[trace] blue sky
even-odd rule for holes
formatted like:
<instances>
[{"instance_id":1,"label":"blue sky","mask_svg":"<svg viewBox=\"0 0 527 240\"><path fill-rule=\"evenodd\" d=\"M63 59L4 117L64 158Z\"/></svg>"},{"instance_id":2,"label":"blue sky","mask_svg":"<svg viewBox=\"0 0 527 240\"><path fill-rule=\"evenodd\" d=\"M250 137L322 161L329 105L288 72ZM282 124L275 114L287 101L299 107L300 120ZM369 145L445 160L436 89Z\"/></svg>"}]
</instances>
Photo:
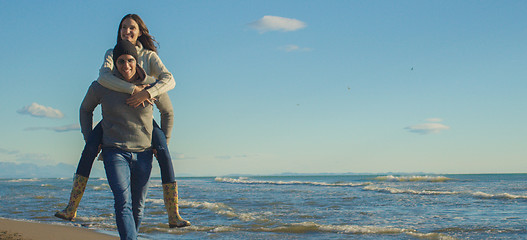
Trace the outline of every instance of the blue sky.
<instances>
[{"instance_id":1,"label":"blue sky","mask_svg":"<svg viewBox=\"0 0 527 240\"><path fill-rule=\"evenodd\" d=\"M0 161L20 164L31 163L43 166L64 163L76 166L84 142L78 126L78 109L90 83L97 78L105 51L114 46L120 19L127 13L139 13L160 45L159 55L176 80L176 88L169 92L176 114L171 150L177 174L220 175L234 173L247 174L346 172L498 173L527 172L527 113L526 22L527 2L521 1L193 1L86 1L0 1L0 20L3 26L0 35L2 39L0 63L4 89L0 95L0 132ZM100 109L96 109L95 119L100 121Z\"/></svg>"}]
</instances>

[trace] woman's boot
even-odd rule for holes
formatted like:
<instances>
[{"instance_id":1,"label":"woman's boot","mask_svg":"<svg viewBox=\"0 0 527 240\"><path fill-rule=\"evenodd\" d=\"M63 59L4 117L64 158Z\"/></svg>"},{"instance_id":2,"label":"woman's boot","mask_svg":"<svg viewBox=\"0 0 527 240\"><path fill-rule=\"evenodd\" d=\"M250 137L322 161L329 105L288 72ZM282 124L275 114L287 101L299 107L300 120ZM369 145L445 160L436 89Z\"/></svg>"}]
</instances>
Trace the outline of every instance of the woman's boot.
<instances>
[{"instance_id":1,"label":"woman's boot","mask_svg":"<svg viewBox=\"0 0 527 240\"><path fill-rule=\"evenodd\" d=\"M171 183L163 183L163 194L164 198L165 206L167 210L169 222L169 228L179 227L183 227L190 226L190 222L183 219L181 217L179 214L178 205L178 195L177 182Z\"/></svg>"},{"instance_id":2,"label":"woman's boot","mask_svg":"<svg viewBox=\"0 0 527 240\"><path fill-rule=\"evenodd\" d=\"M72 190L70 195L70 199L68 205L64 210L56 212L55 216L59 218L71 221L76 217L77 208L80 202L82 197L85 190L88 179L89 178L78 174L75 174Z\"/></svg>"}]
</instances>

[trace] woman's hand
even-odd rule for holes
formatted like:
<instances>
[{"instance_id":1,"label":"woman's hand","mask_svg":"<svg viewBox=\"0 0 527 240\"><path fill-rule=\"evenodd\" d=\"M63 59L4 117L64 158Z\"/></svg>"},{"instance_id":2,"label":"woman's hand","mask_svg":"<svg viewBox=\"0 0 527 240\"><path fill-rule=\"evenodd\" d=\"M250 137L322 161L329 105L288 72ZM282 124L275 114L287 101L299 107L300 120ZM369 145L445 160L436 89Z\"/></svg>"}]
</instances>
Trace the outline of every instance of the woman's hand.
<instances>
[{"instance_id":1,"label":"woman's hand","mask_svg":"<svg viewBox=\"0 0 527 240\"><path fill-rule=\"evenodd\" d=\"M145 88L149 86L150 85L136 85L132 94L133 95L140 92L145 89Z\"/></svg>"},{"instance_id":2,"label":"woman's hand","mask_svg":"<svg viewBox=\"0 0 527 240\"><path fill-rule=\"evenodd\" d=\"M126 104L135 108L141 105L145 106L144 105L144 102L147 101L152 104L152 101L150 101L151 96L150 96L149 92L144 89L144 86L143 89L141 91L137 92L134 90L134 92L131 97L126 100Z\"/></svg>"}]
</instances>

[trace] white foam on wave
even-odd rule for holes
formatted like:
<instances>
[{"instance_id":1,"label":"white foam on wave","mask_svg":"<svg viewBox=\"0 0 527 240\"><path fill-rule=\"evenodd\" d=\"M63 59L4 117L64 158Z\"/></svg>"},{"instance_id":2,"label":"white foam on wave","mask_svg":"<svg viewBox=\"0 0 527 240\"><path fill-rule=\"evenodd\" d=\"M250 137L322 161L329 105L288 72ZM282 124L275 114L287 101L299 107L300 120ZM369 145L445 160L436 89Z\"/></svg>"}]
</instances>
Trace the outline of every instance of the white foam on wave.
<instances>
[{"instance_id":1,"label":"white foam on wave","mask_svg":"<svg viewBox=\"0 0 527 240\"><path fill-rule=\"evenodd\" d=\"M77 216L76 219L77 221L86 222L99 222L104 221L112 218L109 217L113 217L113 214L108 214L111 216L107 217L103 217L87 216Z\"/></svg>"},{"instance_id":2,"label":"white foam on wave","mask_svg":"<svg viewBox=\"0 0 527 240\"><path fill-rule=\"evenodd\" d=\"M207 231L216 233L229 232L233 232L241 230L238 228L227 226L218 226L214 228L213 228Z\"/></svg>"},{"instance_id":3,"label":"white foam on wave","mask_svg":"<svg viewBox=\"0 0 527 240\"><path fill-rule=\"evenodd\" d=\"M108 184L106 183L96 186L93 186L92 189L95 190L105 190L110 188Z\"/></svg>"},{"instance_id":4,"label":"white foam on wave","mask_svg":"<svg viewBox=\"0 0 527 240\"><path fill-rule=\"evenodd\" d=\"M371 185L363 188L365 190L373 191L390 193L395 194L406 194L427 195L450 195L459 194L459 192L451 191L447 191L427 190L420 190L404 189L400 189L389 187L379 187Z\"/></svg>"},{"instance_id":5,"label":"white foam on wave","mask_svg":"<svg viewBox=\"0 0 527 240\"><path fill-rule=\"evenodd\" d=\"M456 238L440 233L426 233L410 232L406 232L407 235L413 236L417 238L423 239L440 240L456 240Z\"/></svg>"},{"instance_id":6,"label":"white foam on wave","mask_svg":"<svg viewBox=\"0 0 527 240\"><path fill-rule=\"evenodd\" d=\"M374 178L375 180L380 181L404 182L443 182L450 181L454 180L454 179L443 176L427 176L429 175L423 176L397 176L389 175L387 176L381 176Z\"/></svg>"},{"instance_id":7,"label":"white foam on wave","mask_svg":"<svg viewBox=\"0 0 527 240\"><path fill-rule=\"evenodd\" d=\"M220 182L230 183L245 184L259 184L282 185L303 185L326 186L333 186L352 187L363 186L371 184L370 182L360 183L351 183L347 182L343 183L341 182L333 183L321 182L299 181L273 181L253 180L249 180L248 178L242 177L237 179L231 178L215 177L215 181Z\"/></svg>"},{"instance_id":8,"label":"white foam on wave","mask_svg":"<svg viewBox=\"0 0 527 240\"><path fill-rule=\"evenodd\" d=\"M168 228L168 226L164 224L150 225L148 223L144 223L141 227L141 231L146 233L155 232L161 232L175 234L181 234L193 232L207 232L214 233L233 232L237 232L242 230L236 227L228 226L206 226L192 225L187 227L181 228Z\"/></svg>"},{"instance_id":9,"label":"white foam on wave","mask_svg":"<svg viewBox=\"0 0 527 240\"><path fill-rule=\"evenodd\" d=\"M325 232L345 234L404 234L423 239L451 240L455 238L439 233L422 233L415 231L417 230L409 229L390 227L371 226L347 225L327 225L319 224L312 222L303 222L301 223L297 223L287 224L283 226L268 228L260 228L261 231L271 232L286 233L296 233L319 232Z\"/></svg>"},{"instance_id":10,"label":"white foam on wave","mask_svg":"<svg viewBox=\"0 0 527 240\"><path fill-rule=\"evenodd\" d=\"M9 180L6 182L33 182L40 181L40 179L33 178L31 179L15 179Z\"/></svg>"},{"instance_id":11,"label":"white foam on wave","mask_svg":"<svg viewBox=\"0 0 527 240\"><path fill-rule=\"evenodd\" d=\"M187 232L194 232L198 231L203 232L219 233L224 232L237 232L242 231L257 232L280 233L288 233L299 234L317 232L328 233L332 233L356 235L406 235L421 239L440 240L453 240L456 239L443 233L422 233L412 229L407 229L403 228L374 226L368 225L363 226L357 225L342 225L320 224L313 222L308 222L281 224L277 226L275 221L272 225L267 224L263 225L254 224L248 228L222 225L216 226L198 226L194 225L180 229L175 229L155 227L147 227L142 230L148 232L153 231L173 233L177 231L178 233Z\"/></svg>"},{"instance_id":12,"label":"white foam on wave","mask_svg":"<svg viewBox=\"0 0 527 240\"><path fill-rule=\"evenodd\" d=\"M162 188L163 187L162 184L159 184L150 182L149 185L150 188Z\"/></svg>"},{"instance_id":13,"label":"white foam on wave","mask_svg":"<svg viewBox=\"0 0 527 240\"><path fill-rule=\"evenodd\" d=\"M147 202L155 204L159 204L164 205L164 200L162 199L157 199L147 198L146 201Z\"/></svg>"},{"instance_id":14,"label":"white foam on wave","mask_svg":"<svg viewBox=\"0 0 527 240\"><path fill-rule=\"evenodd\" d=\"M265 228L264 230L271 232L295 233L318 232L332 232L336 233L357 234L397 234L404 233L406 229L384 227L372 226L345 225L327 225L319 224L312 222L304 222L298 223L286 224L282 226L271 228Z\"/></svg>"},{"instance_id":15,"label":"white foam on wave","mask_svg":"<svg viewBox=\"0 0 527 240\"><path fill-rule=\"evenodd\" d=\"M461 194L473 197L485 199L500 199L504 200L517 199L527 199L527 195L517 195L506 193L491 194L482 192L470 192L466 191L462 192L452 191L425 190L400 189L389 187L380 187L372 185L368 186L364 186L363 190L374 191L395 194L404 194L427 195L452 195Z\"/></svg>"},{"instance_id":16,"label":"white foam on wave","mask_svg":"<svg viewBox=\"0 0 527 240\"><path fill-rule=\"evenodd\" d=\"M238 212L233 208L223 203L206 202L188 201L183 200L179 203L185 207L190 207L195 208L206 209L214 212L217 214L223 215L228 217L235 218L239 219L243 221L251 221L261 219L260 214L256 213L244 212Z\"/></svg>"},{"instance_id":17,"label":"white foam on wave","mask_svg":"<svg viewBox=\"0 0 527 240\"><path fill-rule=\"evenodd\" d=\"M487 199L527 199L527 196L523 195L517 195L506 193L494 194L490 194L482 192L475 192L470 194L474 196L475 197Z\"/></svg>"},{"instance_id":18,"label":"white foam on wave","mask_svg":"<svg viewBox=\"0 0 527 240\"><path fill-rule=\"evenodd\" d=\"M365 226L353 225L325 225L312 222L305 222L301 223L284 224L283 226L270 227L254 225L250 228L246 228L229 226L197 226L193 225L185 228L175 229L156 227L146 227L142 231L149 232L155 231L160 232L175 233L194 232L198 231L203 232L219 233L224 232L237 232L242 231L259 232L282 233L298 233L298 234L314 232L319 232L344 234L369 235L406 235L420 239L441 240L455 240L455 238L442 233L421 233L416 231L416 230L391 227Z\"/></svg>"}]
</instances>

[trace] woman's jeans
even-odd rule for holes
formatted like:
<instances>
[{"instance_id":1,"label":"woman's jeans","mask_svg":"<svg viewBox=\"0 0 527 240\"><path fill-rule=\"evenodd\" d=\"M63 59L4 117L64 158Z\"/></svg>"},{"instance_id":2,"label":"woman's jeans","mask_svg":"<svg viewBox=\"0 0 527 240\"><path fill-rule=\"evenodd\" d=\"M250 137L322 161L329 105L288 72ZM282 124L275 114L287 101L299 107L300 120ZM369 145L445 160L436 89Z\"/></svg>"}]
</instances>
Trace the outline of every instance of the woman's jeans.
<instances>
[{"instance_id":1,"label":"woman's jeans","mask_svg":"<svg viewBox=\"0 0 527 240\"><path fill-rule=\"evenodd\" d=\"M157 161L158 161L161 173L162 183L170 183L175 182L175 177L171 157L167 146L166 137L162 130L155 121L153 121L152 144L153 149L156 149L157 153ZM76 173L89 178L93 163L98 153L98 149L102 142L103 131L102 128L101 123L98 123L91 133L87 140L78 165Z\"/></svg>"},{"instance_id":2,"label":"woman's jeans","mask_svg":"<svg viewBox=\"0 0 527 240\"><path fill-rule=\"evenodd\" d=\"M151 170L153 157L151 150L136 153L134 152L129 152L116 148L104 148L103 151L104 164L109 185L114 195L114 206L118 231L121 239L137 239L137 233L141 223Z\"/></svg>"}]
</instances>

